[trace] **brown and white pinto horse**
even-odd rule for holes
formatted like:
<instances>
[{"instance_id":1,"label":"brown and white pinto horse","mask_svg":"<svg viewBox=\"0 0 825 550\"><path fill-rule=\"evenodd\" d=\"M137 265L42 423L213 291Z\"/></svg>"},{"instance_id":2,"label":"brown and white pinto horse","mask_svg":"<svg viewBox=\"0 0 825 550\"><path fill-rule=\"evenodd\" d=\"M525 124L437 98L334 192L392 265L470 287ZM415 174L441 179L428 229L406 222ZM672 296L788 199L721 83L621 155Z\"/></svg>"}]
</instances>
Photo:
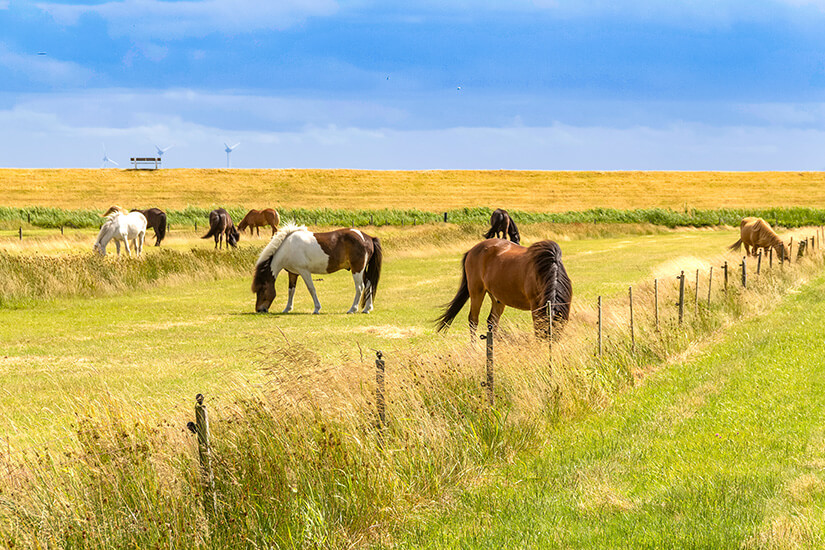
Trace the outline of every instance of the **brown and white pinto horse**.
<instances>
[{"instance_id":1,"label":"brown and white pinto horse","mask_svg":"<svg viewBox=\"0 0 825 550\"><path fill-rule=\"evenodd\" d=\"M383 255L380 240L355 229L342 229L321 233L310 232L306 227L289 222L281 227L261 253L257 261L251 291L257 295L256 312L266 313L276 297L275 282L281 270L285 270L289 273L288 301L283 313L291 312L298 276L302 277L314 301L314 314L318 314L321 308L311 275L329 273L344 269L351 271L355 286L355 296L352 306L346 313L356 313L360 304L363 313L369 313L373 308L373 302L380 276Z\"/></svg>"},{"instance_id":2,"label":"brown and white pinto horse","mask_svg":"<svg viewBox=\"0 0 825 550\"><path fill-rule=\"evenodd\" d=\"M223 208L219 208L210 212L209 218L210 224L210 229L208 233L200 238L205 239L214 236L215 248L219 248L219 241L221 249L223 246L223 239L225 238L227 245L227 250L230 244L235 249L239 240L240 233L234 224L228 212Z\"/></svg>"},{"instance_id":3,"label":"brown and white pinto horse","mask_svg":"<svg viewBox=\"0 0 825 550\"><path fill-rule=\"evenodd\" d=\"M520 244L520 235L516 225L506 210L500 209L496 209L492 214L490 220L491 229L483 236L487 239L496 237L507 238L516 244Z\"/></svg>"},{"instance_id":4,"label":"brown and white pinto horse","mask_svg":"<svg viewBox=\"0 0 825 550\"><path fill-rule=\"evenodd\" d=\"M733 251L738 251L743 244L747 255L757 255L758 248L764 248L766 253L769 248L773 248L779 258L789 258L790 251L788 246L784 242L763 219L755 217L744 217L740 224L740 239L728 248Z\"/></svg>"},{"instance_id":5,"label":"brown and white pinto horse","mask_svg":"<svg viewBox=\"0 0 825 550\"><path fill-rule=\"evenodd\" d=\"M250 210L238 225L238 230L242 232L248 227L252 236L253 227L259 237L259 231L260 227L269 225L272 229L272 236L274 236L280 222L280 218L278 212L272 208L268 208L260 211L254 209Z\"/></svg>"},{"instance_id":6,"label":"brown and white pinto horse","mask_svg":"<svg viewBox=\"0 0 825 550\"><path fill-rule=\"evenodd\" d=\"M553 323L565 322L569 317L572 289L571 282L561 261L561 251L558 244L550 240L537 242L528 248L500 239L488 239L476 245L465 254L462 261L462 276L459 291L436 322L438 332L447 329L469 298L470 302L469 322L471 334L475 332L481 307L485 296L489 294L493 301L487 325L494 331L506 306L532 312L534 329L537 336L545 336L548 326L547 303L551 302Z\"/></svg>"}]
</instances>

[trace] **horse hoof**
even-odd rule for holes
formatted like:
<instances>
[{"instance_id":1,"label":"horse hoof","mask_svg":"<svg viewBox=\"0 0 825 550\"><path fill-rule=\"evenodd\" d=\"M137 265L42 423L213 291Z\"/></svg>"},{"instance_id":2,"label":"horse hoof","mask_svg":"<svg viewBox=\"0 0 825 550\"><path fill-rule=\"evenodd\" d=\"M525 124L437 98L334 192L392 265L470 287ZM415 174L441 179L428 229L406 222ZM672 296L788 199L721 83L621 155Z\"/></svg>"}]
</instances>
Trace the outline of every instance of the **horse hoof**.
<instances>
[{"instance_id":1,"label":"horse hoof","mask_svg":"<svg viewBox=\"0 0 825 550\"><path fill-rule=\"evenodd\" d=\"M317 315L320 314L320 310L315 310L314 312L313 310L313 315Z\"/></svg>"},{"instance_id":2,"label":"horse hoof","mask_svg":"<svg viewBox=\"0 0 825 550\"><path fill-rule=\"evenodd\" d=\"M368 309L367 311L366 309L362 311L362 314L369 314L372 310L373 309Z\"/></svg>"},{"instance_id":3,"label":"horse hoof","mask_svg":"<svg viewBox=\"0 0 825 550\"><path fill-rule=\"evenodd\" d=\"M352 314L357 312L357 310L355 309L351 309L346 312L348 314Z\"/></svg>"}]
</instances>

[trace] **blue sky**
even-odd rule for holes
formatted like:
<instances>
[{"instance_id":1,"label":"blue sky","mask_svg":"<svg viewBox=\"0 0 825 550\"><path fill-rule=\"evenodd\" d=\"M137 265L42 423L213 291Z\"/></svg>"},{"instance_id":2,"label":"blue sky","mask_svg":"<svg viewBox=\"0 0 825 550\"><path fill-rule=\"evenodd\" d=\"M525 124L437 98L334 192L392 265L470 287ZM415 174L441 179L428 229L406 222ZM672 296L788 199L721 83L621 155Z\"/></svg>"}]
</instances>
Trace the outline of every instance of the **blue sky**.
<instances>
[{"instance_id":1,"label":"blue sky","mask_svg":"<svg viewBox=\"0 0 825 550\"><path fill-rule=\"evenodd\" d=\"M154 145L172 146L163 159L168 167L222 167L226 162L222 142L241 143L231 156L234 168L518 169L825 170L825 0L679 1L625 0L395 1L345 0L186 0L34 1L0 0L0 167L100 167L104 150L123 167L131 156L154 155Z\"/></svg>"}]
</instances>

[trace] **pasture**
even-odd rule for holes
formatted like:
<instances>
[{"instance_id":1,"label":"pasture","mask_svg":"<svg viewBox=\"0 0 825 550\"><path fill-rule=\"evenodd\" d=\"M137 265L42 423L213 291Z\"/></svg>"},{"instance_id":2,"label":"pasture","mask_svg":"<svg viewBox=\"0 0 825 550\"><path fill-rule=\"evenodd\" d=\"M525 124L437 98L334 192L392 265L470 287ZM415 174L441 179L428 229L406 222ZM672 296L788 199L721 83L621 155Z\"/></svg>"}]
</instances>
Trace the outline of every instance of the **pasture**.
<instances>
[{"instance_id":1,"label":"pasture","mask_svg":"<svg viewBox=\"0 0 825 550\"><path fill-rule=\"evenodd\" d=\"M468 339L465 307L446 334L435 334L433 321L458 288L461 254L480 239L486 226L438 224L362 228L383 241L385 262L373 313L346 316L354 291L348 272L313 276L323 310L316 316L306 287L299 281L292 314L278 314L286 302L286 275L279 277L272 314L256 315L251 285L253 261L269 238L242 236L238 249L218 251L190 227L173 228L160 248L145 246L142 260L91 257L94 229L29 229L22 241L10 227L0 233L0 388L0 542L25 546L56 540L59 546L323 547L536 544L553 528L567 533L558 546L590 544L597 535L590 527L607 521L614 546L629 532L665 531L679 525L669 543L683 545L696 530L715 533L708 544L766 546L814 539L795 536L798 521L780 513L784 502L807 509L800 530L816 528L821 480L788 464L820 459L756 433L770 407L750 407L761 387L776 392L774 403L784 403L778 433L815 442L813 423L794 421L803 406L793 393L810 371L778 372L799 367L799 353L751 373L742 363L777 354L778 342L766 336L799 318L813 336L821 325L821 254L755 277L746 292L737 285L739 254L726 251L740 233L731 227L669 229L645 224L519 224L524 245L549 237L560 243L573 286L571 321L549 355L546 342L533 340L530 313L507 308L497 345L496 408L490 411L483 402L484 347ZM345 206L368 181L379 198L366 207L417 206L432 192L432 208L466 206L499 175L516 185L502 191L524 210L550 210L525 182L534 176L547 185L565 181L580 194L557 203L566 210L600 192L581 183L589 178L626 187L618 204L645 207L667 203L648 184L667 190L677 179L713 207L712 196L747 181L771 181L765 174L685 174L471 173L407 173L272 171L200 171L201 180L174 170L151 174L107 171L59 171L73 185L51 195L51 206L76 209L103 177L125 193L124 203L157 201L128 178L159 178L166 186L165 200L182 208L218 183L232 190L235 204L263 207L261 196L251 200L252 176L291 180L297 206L339 195ZM734 458L720 453L699 473L719 482L681 484L683 500L668 497L661 482L635 467L648 457L673 480L689 477L700 451L682 461L666 458L686 440L661 438L660 417L693 424L678 435L708 445L708 429L727 434L714 421L734 423L730 409L746 416L739 429L751 435L753 455L766 445L773 463L738 462L755 475L731 480L721 463ZM217 502L210 512L197 468L197 447L186 429L196 392L206 395L213 425ZM389 424L385 440L377 440L374 424L375 350L384 352L387 368ZM818 174L782 174L779 181L795 183L784 206L808 206ZM676 274L687 273L689 301L684 326L676 322ZM605 358L595 357L596 297L605 303ZM627 326L629 285L636 296L636 349L631 352ZM22 172L34 189L59 187L50 171ZM653 278L659 279L662 329L653 330ZM453 198L436 190L451 178L464 179ZM700 270L701 305L692 306L693 271ZM720 265L731 262L730 292L722 292ZM514 512L503 522L491 514L487 501ZM705 305L708 268L715 267L711 305ZM715 520L730 504L738 515L726 523ZM804 228L780 234L800 240L816 230ZM704 407L719 394L728 400L723 408ZM530 500L524 503L515 487L530 487ZM648 506L664 500L663 513ZM482 536L477 525L496 527ZM794 338L780 343L802 347Z\"/></svg>"}]
</instances>

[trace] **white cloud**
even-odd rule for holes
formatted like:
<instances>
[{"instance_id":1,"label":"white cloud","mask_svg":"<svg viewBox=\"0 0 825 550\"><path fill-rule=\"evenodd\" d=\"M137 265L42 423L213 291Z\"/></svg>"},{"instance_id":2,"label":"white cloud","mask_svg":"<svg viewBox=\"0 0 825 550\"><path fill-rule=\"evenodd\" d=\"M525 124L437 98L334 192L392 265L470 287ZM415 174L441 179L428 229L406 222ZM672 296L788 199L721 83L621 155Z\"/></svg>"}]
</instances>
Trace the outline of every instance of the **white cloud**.
<instances>
[{"instance_id":1,"label":"white cloud","mask_svg":"<svg viewBox=\"0 0 825 550\"><path fill-rule=\"evenodd\" d=\"M74 26L83 15L96 15L108 21L110 33L115 36L129 36L143 40L156 39L160 40L177 39L189 36L204 36L214 32L231 34L252 32L262 30L282 30L313 16L330 16L338 10L335 0L210 0L199 1L189 0L173 2L157 0L123 0L91 5L43 3L37 4L38 8L47 12L59 23Z\"/></svg>"},{"instance_id":2,"label":"white cloud","mask_svg":"<svg viewBox=\"0 0 825 550\"><path fill-rule=\"evenodd\" d=\"M31 81L51 85L72 85L81 84L94 77L94 72L76 63L57 60L45 55L22 54L11 50L0 41L0 67L4 68L21 77Z\"/></svg>"},{"instance_id":3,"label":"white cloud","mask_svg":"<svg viewBox=\"0 0 825 550\"><path fill-rule=\"evenodd\" d=\"M749 123L719 125L671 121L663 124L613 127L595 123L574 124L558 122L537 127L518 125L499 127L486 126L407 129L392 121L404 119L405 113L378 104L225 94L204 94L190 90L153 91L108 90L59 95L35 95L16 100L5 97L0 100L14 106L0 112L0 167L99 167L105 142L109 156L124 165L129 157L154 154L154 144L176 146L163 158L169 167L222 167L225 163L222 141L240 142L244 145L233 154L233 165L240 168L484 169L536 169L605 170L636 169L691 170L820 170L824 168L825 131L818 128L794 127L799 110L823 117L823 105L793 106L783 105L753 106L759 115L774 113L770 126L755 118Z\"/></svg>"}]
</instances>

